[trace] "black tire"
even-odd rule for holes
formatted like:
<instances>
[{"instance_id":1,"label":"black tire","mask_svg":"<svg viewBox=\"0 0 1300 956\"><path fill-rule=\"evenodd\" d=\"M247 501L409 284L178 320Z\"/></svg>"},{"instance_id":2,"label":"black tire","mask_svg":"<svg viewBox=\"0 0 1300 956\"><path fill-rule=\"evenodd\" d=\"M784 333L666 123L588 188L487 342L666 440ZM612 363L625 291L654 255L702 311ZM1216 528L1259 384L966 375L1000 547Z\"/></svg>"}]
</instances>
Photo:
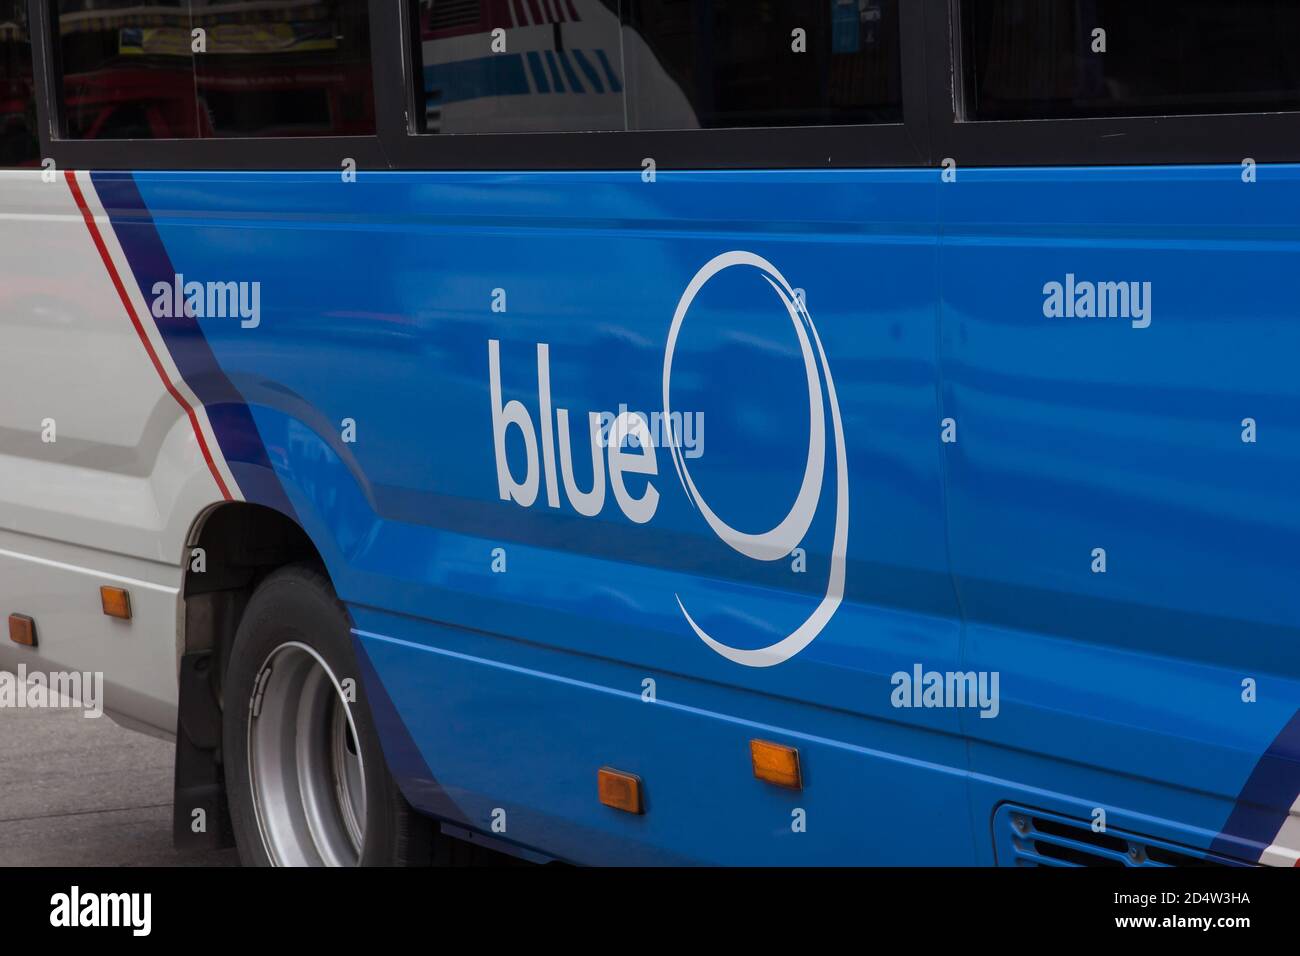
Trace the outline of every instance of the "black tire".
<instances>
[{"instance_id":1,"label":"black tire","mask_svg":"<svg viewBox=\"0 0 1300 956\"><path fill-rule=\"evenodd\" d=\"M309 802L305 796L295 806L293 793L267 798L265 785L258 790L264 796L255 804L250 768L250 722L272 720L265 728L255 727L258 741L287 733L275 724L276 712L263 703L255 719L252 704L267 661L298 660L307 668L323 663L326 670L315 682L325 697L348 677L356 681L356 702L346 703L337 695L328 705L348 749L365 769L353 791L364 794L364 810L352 813L351 847L355 847L360 818L365 817L360 850L344 860L362 865L426 865L433 860L433 822L415 812L404 799L386 765L358 672L348 616L334 594L328 580L318 568L296 564L273 572L258 585L243 615L235 637L224 682L223 761L229 805L240 858L244 865L268 865L295 861L286 854L275 860L264 836L257 806L265 807L267 817L287 820ZM283 824L276 832L290 835L289 844L303 843L306 863L340 862L341 856L318 851L329 842L313 839L293 840L298 832ZM280 680L290 687L291 665L285 662ZM263 682L264 695L275 675L276 664ZM255 756L262 766L276 762Z\"/></svg>"}]
</instances>

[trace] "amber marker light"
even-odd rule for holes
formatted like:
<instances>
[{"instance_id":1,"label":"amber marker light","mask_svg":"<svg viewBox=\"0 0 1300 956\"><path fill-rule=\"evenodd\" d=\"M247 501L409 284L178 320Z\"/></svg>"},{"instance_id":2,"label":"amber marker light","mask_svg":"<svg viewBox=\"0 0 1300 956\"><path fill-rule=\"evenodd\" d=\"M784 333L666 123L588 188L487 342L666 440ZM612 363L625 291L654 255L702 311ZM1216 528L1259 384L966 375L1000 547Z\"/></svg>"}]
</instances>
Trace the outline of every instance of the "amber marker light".
<instances>
[{"instance_id":1,"label":"amber marker light","mask_svg":"<svg viewBox=\"0 0 1300 956\"><path fill-rule=\"evenodd\" d=\"M750 743L751 757L754 776L759 779L776 785L797 790L802 789L802 780L798 749L767 741L752 739Z\"/></svg>"},{"instance_id":2,"label":"amber marker light","mask_svg":"<svg viewBox=\"0 0 1300 956\"><path fill-rule=\"evenodd\" d=\"M35 621L29 616L15 613L10 615L8 620L9 626L9 636L11 641L18 644L31 647L36 647Z\"/></svg>"},{"instance_id":3,"label":"amber marker light","mask_svg":"<svg viewBox=\"0 0 1300 956\"><path fill-rule=\"evenodd\" d=\"M644 813L640 778L635 775L605 767L598 770L598 794L600 802L606 806L634 814Z\"/></svg>"},{"instance_id":4,"label":"amber marker light","mask_svg":"<svg viewBox=\"0 0 1300 956\"><path fill-rule=\"evenodd\" d=\"M102 609L105 615L125 620L131 620L132 614L129 593L124 589L115 587L103 586L100 589Z\"/></svg>"}]
</instances>

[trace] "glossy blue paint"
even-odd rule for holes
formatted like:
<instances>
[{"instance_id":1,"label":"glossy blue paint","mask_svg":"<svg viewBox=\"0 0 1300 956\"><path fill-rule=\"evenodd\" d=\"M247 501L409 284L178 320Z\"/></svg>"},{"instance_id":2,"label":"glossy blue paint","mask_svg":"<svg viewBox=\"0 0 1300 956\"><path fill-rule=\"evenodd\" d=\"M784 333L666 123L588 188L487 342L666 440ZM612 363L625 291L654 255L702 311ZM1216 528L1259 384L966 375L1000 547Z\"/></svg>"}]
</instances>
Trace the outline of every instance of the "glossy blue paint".
<instances>
[{"instance_id":1,"label":"glossy blue paint","mask_svg":"<svg viewBox=\"0 0 1300 956\"><path fill-rule=\"evenodd\" d=\"M137 174L134 178L175 269L189 278L262 282L260 327L207 318L199 324L221 369L248 405L275 475L353 613L376 693L403 724L386 735L407 794L427 811L484 831L504 808L508 838L575 862L995 862L989 821L1005 799L1078 817L1103 804L1115 825L1197 848L1216 838L1257 760L1300 704L1295 635L1297 411L1285 262L1295 243L1300 171L1264 169L1255 188L1218 169L963 171L952 185L928 171L661 173L654 184L625 173L380 173L347 183L319 174ZM665 344L679 299L701 266L732 249L759 254L802 291L833 376L845 433L850 516L843 604L804 651L776 667L746 668L714 652L691 631L677 598L706 630L742 650L773 644L815 610L831 572L836 454L829 440L819 506L802 543L807 560L754 561L724 544L692 505L666 448L655 451L655 474L627 477L632 498L654 485L659 502L648 522L630 521L608 487L601 512L585 518L560 487L552 507L540 453L538 499L528 508L498 493L488 342L498 341L501 402L521 402L540 444L557 408L569 410L577 489L593 486L587 413L661 410ZM690 308L673 361L673 407L703 414L703 456L686 461L704 499L729 524L756 534L782 519L800 489L811 433L808 385L790 317L759 271L733 268L710 281ZM1152 325L1043 317L1042 286L1065 277L1153 282ZM1001 712L893 707L891 674L930 670L998 670ZM795 744L803 753L807 788L798 795L753 780L747 763L751 736ZM649 813L639 819L597 805L594 772L608 764L645 778ZM511 474L522 481L528 460L517 428L506 443ZM546 344L551 415L544 418L537 345ZM1240 419L1259 420L1260 442L1242 444ZM1242 678L1260 680L1260 702L1241 703ZM1089 572L1092 548L1107 548L1107 574ZM940 442L941 420L957 420L957 443ZM356 442L341 441L343 419L355 420ZM806 812L807 832L792 832L794 811Z\"/></svg>"},{"instance_id":2,"label":"glossy blue paint","mask_svg":"<svg viewBox=\"0 0 1300 956\"><path fill-rule=\"evenodd\" d=\"M996 720L966 720L973 771L1004 781L1021 781L1098 806L1132 808L1208 832L1222 829L1224 800L1234 800L1255 763L1300 706L1300 591L1294 585L1300 557L1300 392L1292 364L1300 349L1290 278L1300 236L1300 170L1272 166L1249 185L1236 167L966 171L959 187L941 192L944 408L961 423L961 439L946 456L953 570L966 622L965 666L1002 672L1003 714ZM1151 283L1150 324L1143 328L1123 319L1044 317L1044 285L1070 273L1078 279ZM1288 798L1269 807L1275 833L1300 788L1293 769ZM997 785L975 804L977 818L1011 793ZM1268 843L1249 842L1237 851L1255 860ZM1242 702L1246 679L1257 682L1258 702ZM1092 572L1096 548L1106 550L1106 573ZM1242 442L1246 418L1257 424L1257 442Z\"/></svg>"}]
</instances>

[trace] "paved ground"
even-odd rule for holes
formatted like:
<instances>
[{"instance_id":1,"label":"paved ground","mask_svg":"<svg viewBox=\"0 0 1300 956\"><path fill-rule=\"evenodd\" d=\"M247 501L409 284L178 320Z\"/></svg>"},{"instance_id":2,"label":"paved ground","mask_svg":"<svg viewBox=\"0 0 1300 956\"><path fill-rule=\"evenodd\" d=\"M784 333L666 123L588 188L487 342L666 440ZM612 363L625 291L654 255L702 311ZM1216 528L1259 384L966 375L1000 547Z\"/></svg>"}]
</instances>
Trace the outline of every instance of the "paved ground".
<instances>
[{"instance_id":1,"label":"paved ground","mask_svg":"<svg viewBox=\"0 0 1300 956\"><path fill-rule=\"evenodd\" d=\"M150 866L239 865L235 851L178 852L171 847L172 744L121 728L106 716L87 720L80 710L33 710L0 708L0 866L44 865L59 866L145 865Z\"/></svg>"}]
</instances>

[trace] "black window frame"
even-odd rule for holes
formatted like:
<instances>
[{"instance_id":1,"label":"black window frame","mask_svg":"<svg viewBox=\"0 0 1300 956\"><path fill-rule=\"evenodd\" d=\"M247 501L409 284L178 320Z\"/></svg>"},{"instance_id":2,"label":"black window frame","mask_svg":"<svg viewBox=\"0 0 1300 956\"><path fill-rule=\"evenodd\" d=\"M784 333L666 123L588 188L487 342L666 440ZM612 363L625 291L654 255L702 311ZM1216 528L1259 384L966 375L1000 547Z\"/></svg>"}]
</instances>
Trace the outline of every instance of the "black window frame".
<instances>
[{"instance_id":1,"label":"black window frame","mask_svg":"<svg viewBox=\"0 0 1300 956\"><path fill-rule=\"evenodd\" d=\"M960 167L1239 164L1248 157L1260 162L1300 162L1300 112L1026 120L967 120L962 114L965 91L960 0L900 0L903 122L871 125L595 132L422 134L417 131L415 67L419 60L412 23L416 0L369 0L376 130L375 136L88 141L64 139L60 135L61 97L51 0L28 0L42 158L53 158L58 168L109 170L338 170L348 157L361 169L492 171L563 170L640 170L644 158L653 158L658 169L848 169L937 167L949 157Z\"/></svg>"},{"instance_id":2,"label":"black window frame","mask_svg":"<svg viewBox=\"0 0 1300 956\"><path fill-rule=\"evenodd\" d=\"M962 60L964 47L961 0L921 0L926 6L927 48L948 50L946 68L930 70L930 130L934 166L951 157L959 167L1004 166L1041 167L1052 166L1238 164L1248 157L1260 163L1300 161L1300 112L1282 112L1014 120L971 120L963 116L967 77Z\"/></svg>"},{"instance_id":3,"label":"black window frame","mask_svg":"<svg viewBox=\"0 0 1300 956\"><path fill-rule=\"evenodd\" d=\"M252 137L87 140L66 138L63 134L63 92L53 0L28 0L34 42L33 61L37 90L37 111L43 158L52 158L59 169L100 170L342 170L345 159L353 159L359 169L386 168L388 163L380 141L378 106L376 101L376 134L356 136ZM387 0L369 0L372 75L377 79L382 68L376 57L382 49L375 41L376 20Z\"/></svg>"},{"instance_id":4,"label":"black window frame","mask_svg":"<svg viewBox=\"0 0 1300 956\"><path fill-rule=\"evenodd\" d=\"M344 158L355 158L359 169L497 170L640 170L644 159L651 156L659 169L916 167L927 162L924 54L924 23L916 0L900 0L903 113L902 123L806 127L756 128L708 130L425 135L416 131L414 70L418 59L412 23L414 0L369 0L376 123L375 136L339 137L111 140L97 141L65 139L61 133L62 108L51 0L28 0L34 35L42 37L34 52L42 156L52 157L59 168L125 170L338 170Z\"/></svg>"},{"instance_id":5,"label":"black window frame","mask_svg":"<svg viewBox=\"0 0 1300 956\"><path fill-rule=\"evenodd\" d=\"M35 125L31 132L36 133L38 154L35 158L35 165L7 165L0 161L0 170L9 171L39 168L44 154L41 148L40 132L42 124L42 107L40 89L38 83L38 76L37 51L40 46L36 32L37 26L31 19L31 10L28 2L27 7L28 18L26 23L29 43L31 47L30 54L30 60L32 72L32 103L35 114L33 118Z\"/></svg>"},{"instance_id":6,"label":"black window frame","mask_svg":"<svg viewBox=\"0 0 1300 956\"><path fill-rule=\"evenodd\" d=\"M915 0L899 0L902 121L897 123L627 131L429 134L418 133L415 70L420 60L415 25L416 0L401 0L398 18L388 24L390 39L403 49L403 65L399 87L388 91L391 100L402 104L401 134L384 140L398 168L470 170L512 170L535 169L598 170L641 169L644 159L653 158L657 169L843 168L924 166L927 161L923 9Z\"/></svg>"}]
</instances>

